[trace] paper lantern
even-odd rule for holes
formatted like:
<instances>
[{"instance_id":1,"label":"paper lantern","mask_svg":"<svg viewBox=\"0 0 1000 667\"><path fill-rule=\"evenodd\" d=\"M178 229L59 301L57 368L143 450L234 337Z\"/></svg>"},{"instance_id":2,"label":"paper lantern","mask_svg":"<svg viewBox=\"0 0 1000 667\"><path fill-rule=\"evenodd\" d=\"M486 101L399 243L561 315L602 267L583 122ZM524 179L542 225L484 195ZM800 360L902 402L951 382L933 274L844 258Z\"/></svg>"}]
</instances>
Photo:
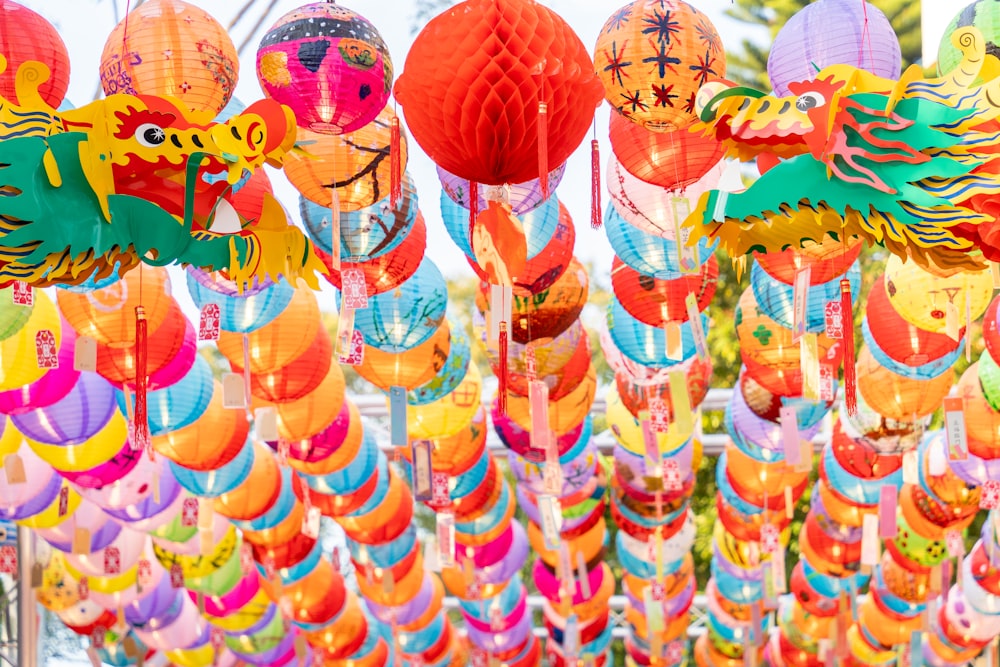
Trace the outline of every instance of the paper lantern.
<instances>
[{"instance_id":1,"label":"paper lantern","mask_svg":"<svg viewBox=\"0 0 1000 667\"><path fill-rule=\"evenodd\" d=\"M536 178L526 182L509 184L502 186L514 214L520 216L532 211L544 202L540 181ZM468 213L471 201L470 182L452 174L437 165L437 172L442 188L442 192L449 200ZM557 188L565 172L565 162L548 173L548 187L550 192ZM478 194L477 211L484 211L488 205L486 195L490 188L484 187L477 190Z\"/></svg>"},{"instance_id":2,"label":"paper lantern","mask_svg":"<svg viewBox=\"0 0 1000 667\"><path fill-rule=\"evenodd\" d=\"M196 338L194 329L175 301L161 326L151 331L146 344L147 360L148 390L157 390L180 379L194 361ZM97 343L97 372L109 382L120 388L126 383L134 390L136 375L136 345L114 346ZM176 373L166 373L167 367L176 364Z\"/></svg>"},{"instance_id":3,"label":"paper lantern","mask_svg":"<svg viewBox=\"0 0 1000 667\"><path fill-rule=\"evenodd\" d=\"M427 340L438 328L444 317L447 299L447 285L438 268L429 258L425 258L413 275L390 293L382 293L368 298L368 307L355 311L355 328L363 333L365 342L384 351L401 351L409 349Z\"/></svg>"},{"instance_id":4,"label":"paper lantern","mask_svg":"<svg viewBox=\"0 0 1000 667\"><path fill-rule=\"evenodd\" d=\"M940 407L941 403L951 388L953 377L951 373L945 373L935 378L927 380L913 379L899 375L879 365L866 347L859 355L857 362L858 388L866 403L882 416L899 421L905 421L931 414Z\"/></svg>"},{"instance_id":5,"label":"paper lantern","mask_svg":"<svg viewBox=\"0 0 1000 667\"><path fill-rule=\"evenodd\" d=\"M317 388L327 373L331 365L333 348L330 336L324 328L320 327L312 343L303 351L301 355L278 370L265 373L250 373L250 390L252 395L265 401L276 403L286 403L300 399ZM239 356L229 362L233 373L243 374L243 359Z\"/></svg>"},{"instance_id":6,"label":"paper lantern","mask_svg":"<svg viewBox=\"0 0 1000 667\"><path fill-rule=\"evenodd\" d=\"M892 254L885 266L885 288L891 305L904 319L918 327L934 333L945 333L948 325L948 309L954 308L955 323L961 329L965 328L967 310L972 322L982 316L993 297L992 277L989 270L973 271L959 271L947 277L937 276L923 269L914 262L905 262Z\"/></svg>"},{"instance_id":7,"label":"paper lantern","mask_svg":"<svg viewBox=\"0 0 1000 667\"><path fill-rule=\"evenodd\" d=\"M606 233L613 250L623 263L643 274L666 280L680 278L682 270L680 249L676 240L668 239L641 229L627 222L613 205L605 208L604 224ZM698 243L689 269L694 269L709 257L715 245L702 238Z\"/></svg>"},{"instance_id":8,"label":"paper lantern","mask_svg":"<svg viewBox=\"0 0 1000 667\"><path fill-rule=\"evenodd\" d=\"M230 100L238 80L239 62L237 51L224 27L203 9L182 0L150 0L129 13L115 28L107 39L101 58L100 77L105 95L124 93L176 97L193 110L218 114Z\"/></svg>"},{"instance_id":9,"label":"paper lantern","mask_svg":"<svg viewBox=\"0 0 1000 667\"><path fill-rule=\"evenodd\" d=\"M792 95L788 87L790 83L813 81L817 72L831 65L846 64L887 79L898 79L901 72L901 61L899 41L893 28L881 10L868 2L854 2L850 0L820 0L802 8L788 20L775 37L768 59L767 72L776 96L785 97Z\"/></svg>"},{"instance_id":10,"label":"paper lantern","mask_svg":"<svg viewBox=\"0 0 1000 667\"><path fill-rule=\"evenodd\" d=\"M436 401L422 405L409 407L407 414L408 432L411 438L422 439L455 436L470 423L480 407L482 388L482 376L476 364L469 364L464 378L453 391Z\"/></svg>"},{"instance_id":11,"label":"paper lantern","mask_svg":"<svg viewBox=\"0 0 1000 667\"><path fill-rule=\"evenodd\" d=\"M908 366L918 367L936 360L948 358L959 349L959 342L942 333L933 333L918 327L904 319L891 305L886 291L884 278L880 276L876 281L869 294L866 313L867 329L879 349L895 361Z\"/></svg>"},{"instance_id":12,"label":"paper lantern","mask_svg":"<svg viewBox=\"0 0 1000 667\"><path fill-rule=\"evenodd\" d=\"M451 336L446 356L442 359L440 351L435 354L428 366L436 371L433 377L408 392L407 400L410 405L422 405L436 401L450 393L459 385L466 374L471 358L471 342L463 327L449 319L441 326L450 330Z\"/></svg>"},{"instance_id":13,"label":"paper lantern","mask_svg":"<svg viewBox=\"0 0 1000 667\"><path fill-rule=\"evenodd\" d=\"M638 272L626 265L617 257L613 260L611 274L612 288L616 297L627 312L638 320L651 326L664 327L668 321L684 322L689 319L685 301L688 294L695 294L698 311L704 311L712 300L717 287L719 272L718 263L713 254L694 274L684 274L675 280L662 280Z\"/></svg>"},{"instance_id":14,"label":"paper lantern","mask_svg":"<svg viewBox=\"0 0 1000 667\"><path fill-rule=\"evenodd\" d=\"M348 212L371 206L390 195L391 179L391 119L394 115L392 109L385 109L370 123L347 134L336 136L322 134L299 128L296 142L308 155L287 154L284 160L284 172L294 187L309 200L325 208L330 208L333 202L332 190L336 189L339 210ZM405 170L407 162L407 141L404 133L400 142L400 169Z\"/></svg>"},{"instance_id":15,"label":"paper lantern","mask_svg":"<svg viewBox=\"0 0 1000 667\"><path fill-rule=\"evenodd\" d=\"M153 333L163 322L175 302L170 295L170 282L166 268L143 266L136 270L128 272L123 278L106 287L88 292L60 289L56 293L60 311L77 333L109 345L135 345L135 308L140 305L144 308L148 330Z\"/></svg>"},{"instance_id":16,"label":"paper lantern","mask_svg":"<svg viewBox=\"0 0 1000 667\"><path fill-rule=\"evenodd\" d=\"M553 166L563 164L586 134L602 92L586 49L566 22L548 8L527 0L468 0L432 19L418 35L407 56L404 70L395 86L395 94L404 111L412 135L434 162L452 174L482 184L523 183L539 176L540 162ZM547 106L546 155L539 160L539 104L542 100Z\"/></svg>"},{"instance_id":17,"label":"paper lantern","mask_svg":"<svg viewBox=\"0 0 1000 667\"><path fill-rule=\"evenodd\" d=\"M423 215L418 211L412 229L395 249L363 262L351 264L342 264L340 269L347 268L361 269L364 274L367 293L369 297L395 289L415 273L424 257L426 246L427 230ZM342 288L341 272L333 268L331 257L317 247L314 251L329 271L326 277L329 283L338 289Z\"/></svg>"},{"instance_id":18,"label":"paper lantern","mask_svg":"<svg viewBox=\"0 0 1000 667\"><path fill-rule=\"evenodd\" d=\"M559 229L559 224L566 224L562 214L563 206L554 195L553 195L530 211L516 216L523 228L527 249L527 258L531 261L549 245L555 233L565 233L565 229ZM441 210L446 229L452 239L467 256L475 257L470 238L469 210L455 203L447 195L442 189L441 201Z\"/></svg>"},{"instance_id":19,"label":"paper lantern","mask_svg":"<svg viewBox=\"0 0 1000 667\"><path fill-rule=\"evenodd\" d=\"M631 175L643 181L671 191L679 192L701 181L712 171L717 171L721 176L721 168L717 167L726 153L724 147L714 136L695 132L654 132L620 114L610 114L610 138L611 146L618 163ZM613 189L614 183L609 180L609 189ZM693 202L697 195L691 194Z\"/></svg>"},{"instance_id":20,"label":"paper lantern","mask_svg":"<svg viewBox=\"0 0 1000 667\"><path fill-rule=\"evenodd\" d=\"M244 183L233 191L226 197L240 217L251 223L257 223L261 218L266 195L273 195L273 188L266 171L259 169L252 173Z\"/></svg>"},{"instance_id":21,"label":"paper lantern","mask_svg":"<svg viewBox=\"0 0 1000 667\"><path fill-rule=\"evenodd\" d=\"M13 390L38 381L47 373L48 368L40 368L38 362L37 333L44 330L51 331L54 337L52 352L58 354L62 344L62 324L55 305L45 292L35 290L35 306L30 309L28 318L15 334L0 341L0 357L3 361L3 375L0 379L0 391Z\"/></svg>"},{"instance_id":22,"label":"paper lantern","mask_svg":"<svg viewBox=\"0 0 1000 667\"><path fill-rule=\"evenodd\" d=\"M187 284L189 293L196 306L200 309L209 303L218 305L220 310L220 329L236 333L249 333L271 322L287 307L294 293L294 287L286 281L257 283L240 291L234 282L228 280L218 273L208 273L194 267L188 267Z\"/></svg>"},{"instance_id":23,"label":"paper lantern","mask_svg":"<svg viewBox=\"0 0 1000 667\"><path fill-rule=\"evenodd\" d=\"M319 433L335 419L340 410L344 399L345 381L340 365L332 362L325 376L315 389L298 400L277 404L279 434L285 439L291 441L306 440Z\"/></svg>"},{"instance_id":24,"label":"paper lantern","mask_svg":"<svg viewBox=\"0 0 1000 667\"><path fill-rule=\"evenodd\" d=\"M400 352L392 351L387 352L367 344L364 349L364 356L361 364L355 367L357 373L377 387L387 392L391 386L400 386L412 391L430 381L438 370L442 368L450 352L455 330L445 320L427 340L409 349Z\"/></svg>"},{"instance_id":25,"label":"paper lantern","mask_svg":"<svg viewBox=\"0 0 1000 667\"><path fill-rule=\"evenodd\" d=\"M299 126L323 133L340 134L360 128L374 119L387 103L393 78L392 65L387 48L378 31L367 19L348 9L329 2L314 2L295 9L281 17L264 35L257 52L257 77L266 95L292 108Z\"/></svg>"},{"instance_id":26,"label":"paper lantern","mask_svg":"<svg viewBox=\"0 0 1000 667\"><path fill-rule=\"evenodd\" d=\"M6 70L0 75L0 96L10 101L18 101L15 86L15 79L22 64L31 61L40 62L48 68L50 74L44 82L40 72L29 78L39 85L38 91L43 101L53 108L58 108L62 103L69 85L70 69L70 60L65 44L53 25L39 14L12 0L4 0L0 5L0 50L7 62ZM21 105L29 104L29 100L20 100Z\"/></svg>"},{"instance_id":27,"label":"paper lantern","mask_svg":"<svg viewBox=\"0 0 1000 667\"><path fill-rule=\"evenodd\" d=\"M174 462L196 471L214 470L233 460L245 445L249 431L249 424L244 411L223 408L221 383L214 383L211 400L201 417L189 426L151 438L154 450Z\"/></svg>"},{"instance_id":28,"label":"paper lantern","mask_svg":"<svg viewBox=\"0 0 1000 667\"><path fill-rule=\"evenodd\" d=\"M773 279L756 262L751 269L751 285L760 311L779 325L791 329L794 325L794 290L792 286ZM839 277L825 283L814 284L809 288L806 302L804 326L807 332L819 332L825 330L825 313L827 304L841 299L841 286ZM851 289L851 304L855 303L860 290L861 278L860 266L855 262L848 268L843 277L848 279ZM846 324L851 322L851 312L845 315Z\"/></svg>"},{"instance_id":29,"label":"paper lantern","mask_svg":"<svg viewBox=\"0 0 1000 667\"><path fill-rule=\"evenodd\" d=\"M304 287L295 290L291 300L282 313L267 325L247 334L251 374L276 372L299 358L315 339L320 322L317 298L314 292ZM217 345L220 352L227 358L242 364L244 356L244 335L221 330Z\"/></svg>"},{"instance_id":30,"label":"paper lantern","mask_svg":"<svg viewBox=\"0 0 1000 667\"><path fill-rule=\"evenodd\" d=\"M822 243L808 243L801 248L789 248L781 252L754 253L754 259L767 274L776 280L789 285L794 285L796 272L801 268L810 267L810 285L825 283L840 277L858 258L863 247L859 238L852 237L844 242L828 238Z\"/></svg>"},{"instance_id":31,"label":"paper lantern","mask_svg":"<svg viewBox=\"0 0 1000 667\"><path fill-rule=\"evenodd\" d=\"M605 98L621 114L651 131L666 132L684 129L695 121L694 100L698 89L708 81L726 76L726 62L721 39L708 17L693 6L681 0L666 5L658 0L637 0L618 9L605 23L599 34L595 49L595 68L603 85Z\"/></svg>"},{"instance_id":32,"label":"paper lantern","mask_svg":"<svg viewBox=\"0 0 1000 667\"><path fill-rule=\"evenodd\" d=\"M694 329L690 321L679 324L680 334L680 354L675 358L671 358L667 349L667 336L664 328L651 326L632 317L621 305L616 297L612 297L609 303L607 314L608 329L616 347L621 353L636 363L653 368L664 368L676 365L693 357L697 351ZM701 329L707 333L709 323L707 316L701 315Z\"/></svg>"},{"instance_id":33,"label":"paper lantern","mask_svg":"<svg viewBox=\"0 0 1000 667\"><path fill-rule=\"evenodd\" d=\"M383 255L399 246L410 232L418 214L418 201L416 189L410 175L405 173L402 180L401 199L394 209L388 196L373 205L352 212L340 214L340 257L343 262L361 262ZM332 251L331 210L320 206L300 195L299 208L307 233L315 245L329 255Z\"/></svg>"}]
</instances>

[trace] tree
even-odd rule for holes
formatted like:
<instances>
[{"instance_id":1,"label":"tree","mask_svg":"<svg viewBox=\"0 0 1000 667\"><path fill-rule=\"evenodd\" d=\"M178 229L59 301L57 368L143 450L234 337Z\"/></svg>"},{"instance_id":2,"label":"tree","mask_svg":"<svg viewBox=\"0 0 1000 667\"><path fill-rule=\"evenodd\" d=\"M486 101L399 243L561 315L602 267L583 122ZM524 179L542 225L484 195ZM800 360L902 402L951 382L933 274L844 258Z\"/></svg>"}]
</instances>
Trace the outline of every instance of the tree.
<instances>
[{"instance_id":1,"label":"tree","mask_svg":"<svg viewBox=\"0 0 1000 667\"><path fill-rule=\"evenodd\" d=\"M735 4L726 11L727 15L744 23L766 29L769 39L763 44L754 38L742 40L740 47L727 53L727 76L735 81L764 90L770 90L771 86L767 76L767 61L771 44L779 31L793 15L810 3L809 0L774 0L765 6L756 0L735 0ZM900 41L903 68L921 60L920 4L899 0L872 0L872 4L879 8L888 18Z\"/></svg>"}]
</instances>

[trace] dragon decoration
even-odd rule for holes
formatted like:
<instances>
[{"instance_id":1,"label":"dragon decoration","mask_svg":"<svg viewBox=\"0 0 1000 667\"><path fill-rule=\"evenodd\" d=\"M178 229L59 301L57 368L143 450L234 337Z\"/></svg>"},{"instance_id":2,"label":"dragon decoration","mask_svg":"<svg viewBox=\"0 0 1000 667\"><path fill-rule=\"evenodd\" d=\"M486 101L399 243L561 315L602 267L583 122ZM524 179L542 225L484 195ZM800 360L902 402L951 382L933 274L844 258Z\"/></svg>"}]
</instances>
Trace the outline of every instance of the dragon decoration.
<instances>
[{"instance_id":1,"label":"dragon decoration","mask_svg":"<svg viewBox=\"0 0 1000 667\"><path fill-rule=\"evenodd\" d=\"M65 285L122 274L142 263L161 265L176 263L224 271L238 285L247 285L260 278L301 278L318 289L317 273L326 271L303 232L289 224L283 207L267 194L259 220L246 220L239 216L227 200L265 163L276 167L295 145L296 127L291 110L271 100L261 100L223 123L215 123L207 115L190 111L178 100L155 96L115 94L77 109L58 111L45 104L37 89L51 75L47 65L29 61L18 68L15 81L16 101L0 98L0 286L19 280L36 286ZM0 73L8 64L0 55Z\"/></svg>"},{"instance_id":2,"label":"dragon decoration","mask_svg":"<svg viewBox=\"0 0 1000 667\"><path fill-rule=\"evenodd\" d=\"M740 267L753 251L770 252L836 239L860 238L939 273L983 269L987 260L1000 260L1000 163L1000 60L986 53L986 42L977 28L963 27L950 37L964 56L958 67L941 78L925 79L919 67L911 66L898 81L885 79L847 65L835 65L818 70L815 80L789 86L794 96L778 98L724 81L709 82L699 91L696 104L701 121L692 128L723 141L729 157L745 161L756 159L762 176L742 193L713 190L704 194L686 221L692 245L704 237L717 240Z\"/></svg>"}]
</instances>

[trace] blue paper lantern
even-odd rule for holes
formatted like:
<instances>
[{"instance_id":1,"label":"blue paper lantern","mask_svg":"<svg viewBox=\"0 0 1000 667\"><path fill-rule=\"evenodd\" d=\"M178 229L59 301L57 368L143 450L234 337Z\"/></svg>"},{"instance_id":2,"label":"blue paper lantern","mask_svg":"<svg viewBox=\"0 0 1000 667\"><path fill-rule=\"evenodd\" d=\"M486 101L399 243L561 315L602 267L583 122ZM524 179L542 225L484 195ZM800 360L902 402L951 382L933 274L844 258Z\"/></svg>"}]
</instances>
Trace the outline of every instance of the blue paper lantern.
<instances>
[{"instance_id":1,"label":"blue paper lantern","mask_svg":"<svg viewBox=\"0 0 1000 667\"><path fill-rule=\"evenodd\" d=\"M751 286L760 311L784 328L791 329L794 323L794 286L778 281L765 272L759 263L755 262L751 270ZM806 331L817 333L825 330L825 306L832 301L840 302L841 296L840 278L826 282L810 286L808 290L806 314ZM851 283L852 303L856 303L860 291L861 275L859 263L854 261L845 275Z\"/></svg>"},{"instance_id":2,"label":"blue paper lantern","mask_svg":"<svg viewBox=\"0 0 1000 667\"><path fill-rule=\"evenodd\" d=\"M664 328L654 327L638 320L629 314L616 297L612 297L609 304L607 319L609 332L615 345L621 353L633 361L651 368L665 368L679 364L697 354L692 325L689 321L678 324L681 334L681 359L669 359ZM708 318L702 313L701 318L702 327L707 336Z\"/></svg>"},{"instance_id":3,"label":"blue paper lantern","mask_svg":"<svg viewBox=\"0 0 1000 667\"><path fill-rule=\"evenodd\" d=\"M523 226L527 247L527 259L534 258L547 246L556 232L559 224L559 200L553 195L529 212L516 216ZM442 217L447 232L458 247L469 257L475 256L470 241L469 210L457 204L442 191L440 203Z\"/></svg>"},{"instance_id":4,"label":"blue paper lantern","mask_svg":"<svg viewBox=\"0 0 1000 667\"><path fill-rule=\"evenodd\" d=\"M445 315L447 303L447 285L437 266L426 256L415 273L395 289L369 297L368 308L355 310L355 328L362 332L366 344L386 352L401 352L412 348L426 341L439 327Z\"/></svg>"},{"instance_id":5,"label":"blue paper lantern","mask_svg":"<svg viewBox=\"0 0 1000 667\"><path fill-rule=\"evenodd\" d=\"M626 265L643 274L665 280L677 279L682 276L678 245L675 240L662 238L643 231L625 221L613 206L606 206L605 210L604 225L610 243L615 253ZM707 261L717 242L710 243L705 239L701 239L697 245L699 266Z\"/></svg>"}]
</instances>

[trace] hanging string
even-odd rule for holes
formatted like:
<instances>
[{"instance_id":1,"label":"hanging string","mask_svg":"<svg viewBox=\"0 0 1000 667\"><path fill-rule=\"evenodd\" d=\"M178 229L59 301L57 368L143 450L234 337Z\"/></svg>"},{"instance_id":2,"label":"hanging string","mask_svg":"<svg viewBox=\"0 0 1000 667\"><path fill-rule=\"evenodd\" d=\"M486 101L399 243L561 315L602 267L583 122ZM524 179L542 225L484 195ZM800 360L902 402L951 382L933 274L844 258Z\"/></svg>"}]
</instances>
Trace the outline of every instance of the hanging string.
<instances>
[{"instance_id":1,"label":"hanging string","mask_svg":"<svg viewBox=\"0 0 1000 667\"><path fill-rule=\"evenodd\" d=\"M599 144L596 133L596 116L593 122L593 136L591 144L591 227L596 230L601 228L602 221L601 185L600 170L600 151Z\"/></svg>"},{"instance_id":2,"label":"hanging string","mask_svg":"<svg viewBox=\"0 0 1000 667\"><path fill-rule=\"evenodd\" d=\"M393 210L398 206L402 195L401 189L402 185L401 180L402 165L401 146L401 131L399 119L394 102L394 114L391 120L390 149L390 206Z\"/></svg>"},{"instance_id":3,"label":"hanging string","mask_svg":"<svg viewBox=\"0 0 1000 667\"><path fill-rule=\"evenodd\" d=\"M863 26L859 48L858 61L857 68L862 69L865 46L867 44L869 55L869 60L870 70L874 75L875 71L875 64L872 45L869 18L867 10L867 4L866 0L860 0L863 12Z\"/></svg>"}]
</instances>

